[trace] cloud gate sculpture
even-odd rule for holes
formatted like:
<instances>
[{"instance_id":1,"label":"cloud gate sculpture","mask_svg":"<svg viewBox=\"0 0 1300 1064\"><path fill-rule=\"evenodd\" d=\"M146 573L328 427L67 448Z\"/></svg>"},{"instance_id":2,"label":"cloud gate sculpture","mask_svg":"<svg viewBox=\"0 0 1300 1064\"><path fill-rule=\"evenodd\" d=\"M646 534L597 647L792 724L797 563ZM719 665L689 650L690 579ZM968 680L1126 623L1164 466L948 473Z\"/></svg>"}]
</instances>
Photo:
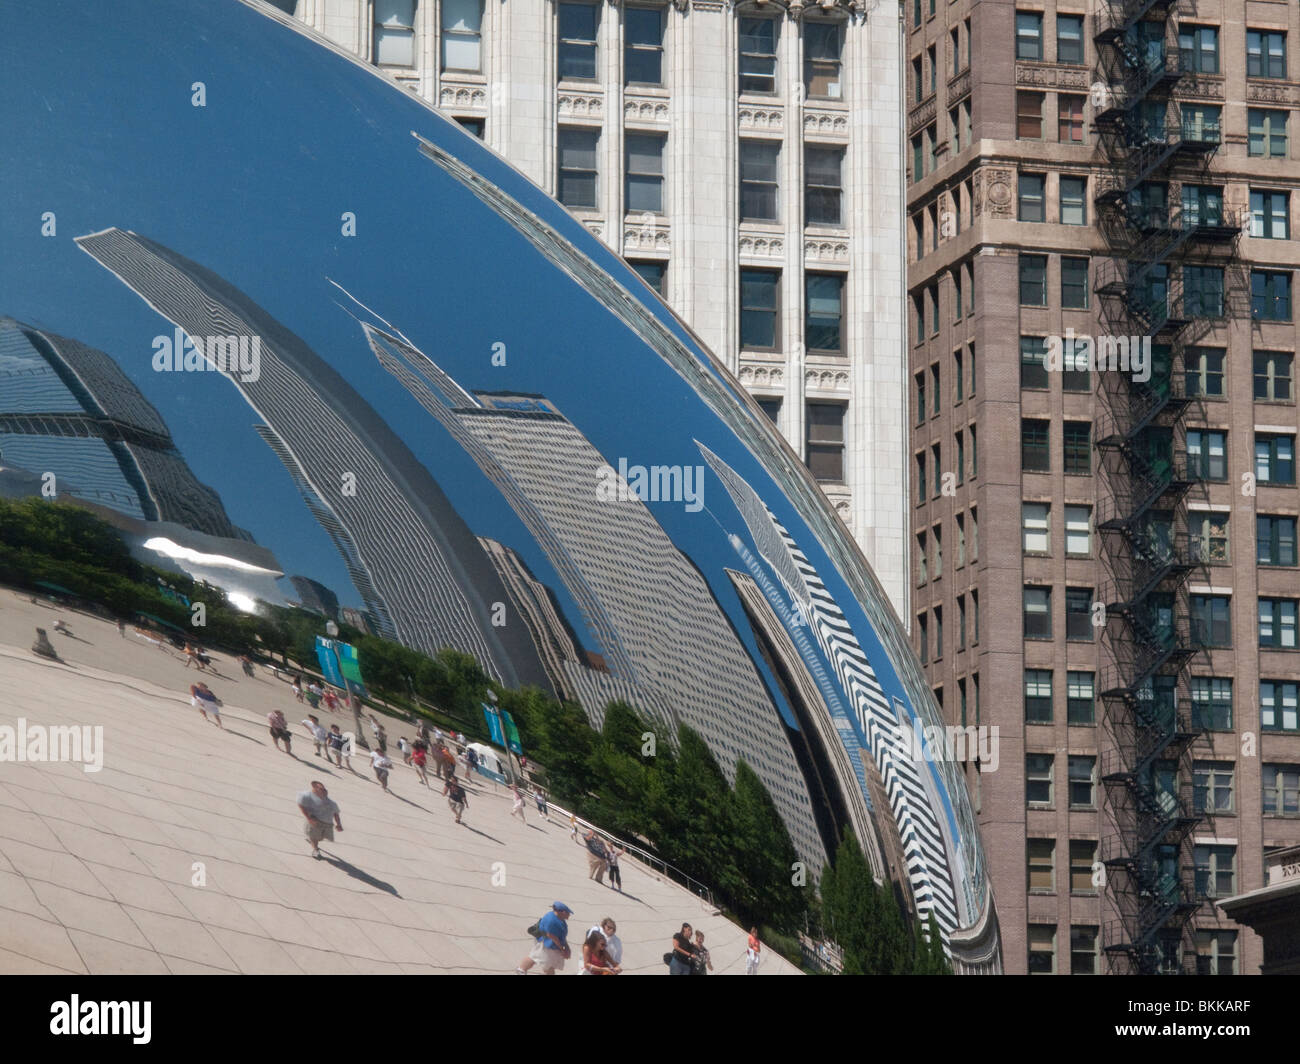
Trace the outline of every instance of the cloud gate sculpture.
<instances>
[{"instance_id":1,"label":"cloud gate sculpture","mask_svg":"<svg viewBox=\"0 0 1300 1064\"><path fill-rule=\"evenodd\" d=\"M432 656L447 647L469 654L501 688L536 687L580 706L597 728L610 701L624 701L668 736L684 723L702 735L729 780L742 757L769 790L800 859L819 870L846 828L860 839L877 879L889 880L923 922L933 915L959 971L999 971L998 927L975 817L958 763L920 748L914 735L944 722L884 591L806 469L739 385L631 269L560 206L479 141L369 68L250 2L189 0L82 5L49 0L5 5L0 84L11 121L3 150L0 286L0 498L58 498L108 519L138 556L226 592L247 611L291 605L346 618L352 627ZM55 50L41 44L50 19L70 27Z\"/></svg>"}]
</instances>

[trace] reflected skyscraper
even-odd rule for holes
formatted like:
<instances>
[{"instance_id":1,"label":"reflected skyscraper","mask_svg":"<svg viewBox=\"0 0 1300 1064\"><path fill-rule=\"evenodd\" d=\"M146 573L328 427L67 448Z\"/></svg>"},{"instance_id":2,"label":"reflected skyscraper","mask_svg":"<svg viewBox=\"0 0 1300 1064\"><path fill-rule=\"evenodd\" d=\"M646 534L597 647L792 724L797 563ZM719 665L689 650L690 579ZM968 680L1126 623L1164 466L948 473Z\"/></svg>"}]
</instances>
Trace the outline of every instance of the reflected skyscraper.
<instances>
[{"instance_id":1,"label":"reflected skyscraper","mask_svg":"<svg viewBox=\"0 0 1300 1064\"><path fill-rule=\"evenodd\" d=\"M260 342L260 374L245 380L238 372L223 372L261 419L260 432L292 477L342 556L380 633L432 655L448 646L473 655L490 675L514 687L528 682L546 686L546 676L521 626L493 628L490 603L504 600L504 588L471 532L412 452L353 388L309 346L228 282L175 252L138 235L115 228L77 238L78 245L190 337L257 337Z\"/></svg>"}]
</instances>

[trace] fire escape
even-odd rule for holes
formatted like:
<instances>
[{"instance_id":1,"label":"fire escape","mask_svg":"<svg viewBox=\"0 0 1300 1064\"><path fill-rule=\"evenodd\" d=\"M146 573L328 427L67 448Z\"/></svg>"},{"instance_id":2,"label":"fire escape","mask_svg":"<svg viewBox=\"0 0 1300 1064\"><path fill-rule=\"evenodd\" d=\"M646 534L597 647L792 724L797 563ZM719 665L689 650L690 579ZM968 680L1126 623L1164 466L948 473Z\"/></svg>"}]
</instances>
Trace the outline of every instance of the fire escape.
<instances>
[{"instance_id":1,"label":"fire escape","mask_svg":"<svg viewBox=\"0 0 1300 1064\"><path fill-rule=\"evenodd\" d=\"M1147 974L1188 972L1195 957L1192 918L1198 906L1190 851L1192 827L1202 818L1194 812L1189 750L1198 733L1181 678L1203 641L1190 621L1185 583L1190 571L1212 560L1200 534L1188 531L1185 497L1205 477L1204 453L1188 454L1183 417L1197 396L1186 389L1186 352L1228 312L1227 269L1218 288L1204 279L1233 260L1242 222L1199 179L1220 142L1219 124L1180 107L1173 91L1193 64L1168 42L1179 0L1110 0L1097 14L1094 35L1101 63L1094 95L1094 124L1109 171L1096 196L1099 223L1109 249L1094 278L1106 327L1131 348L1150 342L1149 380L1134 372L1105 372L1098 349L1098 408L1094 441L1102 462L1096 510L1109 570L1098 597L1105 604L1110 656L1100 675L1108 748L1100 750L1107 822L1101 839L1110 916L1103 922L1103 948L1113 971ZM1183 194L1171 203L1171 184Z\"/></svg>"}]
</instances>

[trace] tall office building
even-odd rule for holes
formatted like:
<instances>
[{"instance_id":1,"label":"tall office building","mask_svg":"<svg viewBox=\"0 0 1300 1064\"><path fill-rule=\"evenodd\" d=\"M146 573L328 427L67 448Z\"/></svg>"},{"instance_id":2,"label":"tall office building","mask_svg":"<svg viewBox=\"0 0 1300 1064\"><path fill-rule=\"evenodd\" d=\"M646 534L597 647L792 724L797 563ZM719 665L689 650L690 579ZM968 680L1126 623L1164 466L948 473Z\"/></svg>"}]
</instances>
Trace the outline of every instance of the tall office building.
<instances>
[{"instance_id":1,"label":"tall office building","mask_svg":"<svg viewBox=\"0 0 1300 1064\"><path fill-rule=\"evenodd\" d=\"M1008 972L1075 974L1138 971L1258 972L1263 954L1257 936L1216 909L1215 899L1263 887L1267 853L1300 840L1300 756L1296 453L1293 199L1300 180L1288 131L1300 102L1300 73L1286 43L1300 32L1296 6L1280 2L1051 0L1035 4L911 1L906 6L912 496L915 645L950 720L1000 727L1000 771L970 778L998 899Z\"/></svg>"},{"instance_id":2,"label":"tall office building","mask_svg":"<svg viewBox=\"0 0 1300 1064\"><path fill-rule=\"evenodd\" d=\"M311 510L338 549L379 632L432 655L448 646L474 655L487 673L511 686L546 683L545 673L522 626L498 629L491 624L491 603L504 600L504 588L479 544L426 469L383 419L340 375L301 340L228 282L170 249L122 229L111 229L76 239L79 246L190 337L258 337L262 363L256 380L222 371L261 420L255 427L290 473Z\"/></svg>"},{"instance_id":3,"label":"tall office building","mask_svg":"<svg viewBox=\"0 0 1300 1064\"><path fill-rule=\"evenodd\" d=\"M232 524L217 494L197 479L177 449L164 420L108 354L75 341L5 318L0 318L0 465L39 475L54 474L53 490L145 522L170 522L213 537L248 540L250 536Z\"/></svg>"},{"instance_id":4,"label":"tall office building","mask_svg":"<svg viewBox=\"0 0 1300 1064\"><path fill-rule=\"evenodd\" d=\"M447 112L559 200L596 235L625 257L741 381L808 465L869 559L901 617L911 616L907 564L902 140L899 132L901 30L896 8L848 0L801 3L662 0L631 3L453 0L276 0L276 6Z\"/></svg>"}]
</instances>

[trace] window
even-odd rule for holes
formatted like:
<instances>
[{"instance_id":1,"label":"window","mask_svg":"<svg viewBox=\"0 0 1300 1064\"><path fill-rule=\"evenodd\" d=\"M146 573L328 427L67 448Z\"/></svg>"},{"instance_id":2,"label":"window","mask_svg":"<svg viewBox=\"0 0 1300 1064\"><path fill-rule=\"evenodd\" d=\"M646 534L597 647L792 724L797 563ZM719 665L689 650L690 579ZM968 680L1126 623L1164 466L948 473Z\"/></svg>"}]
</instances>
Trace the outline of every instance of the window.
<instances>
[{"instance_id":1,"label":"window","mask_svg":"<svg viewBox=\"0 0 1300 1064\"><path fill-rule=\"evenodd\" d=\"M942 469L941 450L941 445L936 443L931 446L932 466L934 471L934 475L932 487L932 497L936 499L940 497L942 490L941 475L940 470Z\"/></svg>"},{"instance_id":2,"label":"window","mask_svg":"<svg viewBox=\"0 0 1300 1064\"><path fill-rule=\"evenodd\" d=\"M441 0L441 50L442 70L479 72L481 68L481 28L483 12L483 0Z\"/></svg>"},{"instance_id":3,"label":"window","mask_svg":"<svg viewBox=\"0 0 1300 1064\"><path fill-rule=\"evenodd\" d=\"M1252 304L1252 315L1257 320L1290 322L1292 318L1291 303L1291 272L1256 271L1251 272Z\"/></svg>"},{"instance_id":4,"label":"window","mask_svg":"<svg viewBox=\"0 0 1300 1064\"><path fill-rule=\"evenodd\" d=\"M978 475L978 440L976 425L972 424L968 426L968 435L970 443L970 473L971 479L975 479Z\"/></svg>"},{"instance_id":5,"label":"window","mask_svg":"<svg viewBox=\"0 0 1300 1064\"><path fill-rule=\"evenodd\" d=\"M806 95L810 98L823 98L838 99L842 97L841 80L841 42L839 25L835 23L824 23L804 21L804 81Z\"/></svg>"},{"instance_id":6,"label":"window","mask_svg":"<svg viewBox=\"0 0 1300 1064\"><path fill-rule=\"evenodd\" d=\"M1057 36L1057 63L1084 66L1083 16L1058 14L1056 18Z\"/></svg>"},{"instance_id":7,"label":"window","mask_svg":"<svg viewBox=\"0 0 1300 1064\"><path fill-rule=\"evenodd\" d=\"M918 578L917 587L922 586L928 581L927 547L927 534L923 531L916 534L916 538L918 557Z\"/></svg>"},{"instance_id":8,"label":"window","mask_svg":"<svg viewBox=\"0 0 1300 1064\"><path fill-rule=\"evenodd\" d=\"M1043 122L1042 113L1045 96L1042 92L1024 91L1016 91L1017 115L1017 139L1041 140L1043 136Z\"/></svg>"},{"instance_id":9,"label":"window","mask_svg":"<svg viewBox=\"0 0 1300 1064\"><path fill-rule=\"evenodd\" d=\"M1043 44L1042 39L1043 17L1041 13L1016 11L1016 60L1043 60Z\"/></svg>"},{"instance_id":10,"label":"window","mask_svg":"<svg viewBox=\"0 0 1300 1064\"><path fill-rule=\"evenodd\" d=\"M375 0L373 7L374 13L374 62L378 65L412 67L415 63L414 39L415 0Z\"/></svg>"},{"instance_id":11,"label":"window","mask_svg":"<svg viewBox=\"0 0 1300 1064\"><path fill-rule=\"evenodd\" d=\"M1186 435L1189 474L1198 479L1222 481L1227 479L1226 448L1226 432L1197 429L1188 429Z\"/></svg>"},{"instance_id":12,"label":"window","mask_svg":"<svg viewBox=\"0 0 1300 1064\"><path fill-rule=\"evenodd\" d=\"M923 665L928 663L929 658L928 656L929 652L928 625L926 615L922 613L917 616L917 628L918 648L920 661Z\"/></svg>"},{"instance_id":13,"label":"window","mask_svg":"<svg viewBox=\"0 0 1300 1064\"><path fill-rule=\"evenodd\" d=\"M1287 111L1256 109L1248 109L1248 155L1256 157L1272 157L1285 158L1287 154Z\"/></svg>"},{"instance_id":14,"label":"window","mask_svg":"<svg viewBox=\"0 0 1300 1064\"><path fill-rule=\"evenodd\" d=\"M1300 816L1300 765L1292 764L1267 764L1262 765L1263 805L1262 810L1265 815L1290 816Z\"/></svg>"},{"instance_id":15,"label":"window","mask_svg":"<svg viewBox=\"0 0 1300 1064\"><path fill-rule=\"evenodd\" d=\"M1296 436L1290 435L1256 433L1255 446L1256 478L1258 482L1272 484L1295 484L1294 444Z\"/></svg>"},{"instance_id":16,"label":"window","mask_svg":"<svg viewBox=\"0 0 1300 1064\"><path fill-rule=\"evenodd\" d=\"M1223 677L1191 677L1189 683L1191 693L1193 722L1198 729L1212 731L1231 731L1233 726L1233 700L1232 679Z\"/></svg>"},{"instance_id":17,"label":"window","mask_svg":"<svg viewBox=\"0 0 1300 1064\"><path fill-rule=\"evenodd\" d=\"M942 658L943 654L943 638L944 634L942 608L937 606L932 609L934 618L935 636L935 652L934 656L936 661ZM942 705L941 698L940 693L940 705Z\"/></svg>"},{"instance_id":18,"label":"window","mask_svg":"<svg viewBox=\"0 0 1300 1064\"><path fill-rule=\"evenodd\" d=\"M1192 632L1193 641L1205 646L1214 647L1231 647L1231 635L1230 596L1194 594L1190 596Z\"/></svg>"},{"instance_id":19,"label":"window","mask_svg":"<svg viewBox=\"0 0 1300 1064\"><path fill-rule=\"evenodd\" d=\"M1067 675L1067 722L1072 725L1091 725L1095 723L1095 681L1093 672L1069 671Z\"/></svg>"},{"instance_id":20,"label":"window","mask_svg":"<svg viewBox=\"0 0 1300 1064\"><path fill-rule=\"evenodd\" d=\"M1060 220L1062 224L1075 225L1087 225L1087 212L1086 193L1087 179L1083 177L1073 177L1061 176L1060 181Z\"/></svg>"},{"instance_id":21,"label":"window","mask_svg":"<svg viewBox=\"0 0 1300 1064\"><path fill-rule=\"evenodd\" d=\"M1060 93L1058 97L1058 139L1062 143L1084 144L1084 96L1080 95Z\"/></svg>"},{"instance_id":22,"label":"window","mask_svg":"<svg viewBox=\"0 0 1300 1064\"><path fill-rule=\"evenodd\" d=\"M1298 697L1300 685L1292 681L1270 680L1260 680L1261 729L1267 731L1300 731L1300 701Z\"/></svg>"},{"instance_id":23,"label":"window","mask_svg":"<svg viewBox=\"0 0 1300 1064\"><path fill-rule=\"evenodd\" d=\"M1230 897L1235 892L1235 864L1236 846L1196 845L1194 849L1194 858L1196 893L1200 897L1209 899Z\"/></svg>"},{"instance_id":24,"label":"window","mask_svg":"<svg viewBox=\"0 0 1300 1064\"><path fill-rule=\"evenodd\" d=\"M924 370L914 375L914 380L916 392L916 421L918 425L923 424L927 413L926 398L926 374Z\"/></svg>"},{"instance_id":25,"label":"window","mask_svg":"<svg viewBox=\"0 0 1300 1064\"><path fill-rule=\"evenodd\" d=\"M966 647L966 631L967 625L966 600L964 595L958 595L956 600L958 612L958 634L957 651L964 651ZM963 709L965 708L965 683L961 681L960 687Z\"/></svg>"},{"instance_id":26,"label":"window","mask_svg":"<svg viewBox=\"0 0 1300 1064\"><path fill-rule=\"evenodd\" d=\"M635 261L628 263L646 283L650 287L661 297L665 297L666 263L654 261Z\"/></svg>"},{"instance_id":27,"label":"window","mask_svg":"<svg viewBox=\"0 0 1300 1064\"><path fill-rule=\"evenodd\" d=\"M807 407L807 462L810 470L819 482L840 483L844 482L844 428L845 404L836 403L808 402Z\"/></svg>"},{"instance_id":28,"label":"window","mask_svg":"<svg viewBox=\"0 0 1300 1064\"><path fill-rule=\"evenodd\" d=\"M980 622L980 615L978 591L971 590L972 616L972 642L978 644L979 640ZM976 702L978 711L978 679L976 679Z\"/></svg>"},{"instance_id":29,"label":"window","mask_svg":"<svg viewBox=\"0 0 1300 1064\"><path fill-rule=\"evenodd\" d=\"M970 554L972 562L978 560L979 546L979 530L977 509L973 506L970 511L970 539L971 549ZM973 596L977 596L977 592L972 592ZM978 619L978 604L976 601L977 613ZM978 632L978 622L976 627ZM973 433L973 426L971 430Z\"/></svg>"},{"instance_id":30,"label":"window","mask_svg":"<svg viewBox=\"0 0 1300 1064\"><path fill-rule=\"evenodd\" d=\"M913 90L913 102L920 103L925 97L925 87L923 59L919 54L911 63Z\"/></svg>"},{"instance_id":31,"label":"window","mask_svg":"<svg viewBox=\"0 0 1300 1064\"><path fill-rule=\"evenodd\" d=\"M1024 637L1034 639L1048 639L1052 637L1051 588L1025 586L1023 590Z\"/></svg>"},{"instance_id":32,"label":"window","mask_svg":"<svg viewBox=\"0 0 1300 1064\"><path fill-rule=\"evenodd\" d=\"M921 0L913 0L913 26L919 26L922 21L922 4Z\"/></svg>"},{"instance_id":33,"label":"window","mask_svg":"<svg viewBox=\"0 0 1300 1064\"><path fill-rule=\"evenodd\" d=\"M1024 672L1024 710L1026 723L1051 723L1053 718L1052 671L1031 669Z\"/></svg>"},{"instance_id":34,"label":"window","mask_svg":"<svg viewBox=\"0 0 1300 1064\"><path fill-rule=\"evenodd\" d=\"M919 133L911 139L912 155L912 182L918 182L925 176L924 165L923 138ZM918 256L921 248L918 244Z\"/></svg>"},{"instance_id":35,"label":"window","mask_svg":"<svg viewBox=\"0 0 1300 1064\"><path fill-rule=\"evenodd\" d=\"M1197 947L1197 962L1196 975L1201 976L1237 975L1237 940L1238 934L1235 930L1200 930L1196 931Z\"/></svg>"},{"instance_id":36,"label":"window","mask_svg":"<svg viewBox=\"0 0 1300 1064\"><path fill-rule=\"evenodd\" d=\"M1090 533L1091 507L1084 505L1068 505L1064 507L1066 554L1070 557L1087 557L1091 555Z\"/></svg>"},{"instance_id":37,"label":"window","mask_svg":"<svg viewBox=\"0 0 1300 1064\"><path fill-rule=\"evenodd\" d=\"M1247 30L1247 75L1251 77L1278 78L1286 78L1286 34L1282 32Z\"/></svg>"},{"instance_id":38,"label":"window","mask_svg":"<svg viewBox=\"0 0 1300 1064\"><path fill-rule=\"evenodd\" d=\"M1045 222L1044 201L1045 176L1041 174L1026 174L1022 173L1019 177L1018 221L1027 222Z\"/></svg>"},{"instance_id":39,"label":"window","mask_svg":"<svg viewBox=\"0 0 1300 1064\"><path fill-rule=\"evenodd\" d=\"M962 297L962 272L965 267L960 267L951 272L953 284L954 298L954 323L960 322L962 315L963 308Z\"/></svg>"},{"instance_id":40,"label":"window","mask_svg":"<svg viewBox=\"0 0 1300 1064\"><path fill-rule=\"evenodd\" d=\"M1254 396L1255 400L1278 401L1289 401L1293 399L1292 383L1294 354L1283 352L1254 352L1253 358L1254 370Z\"/></svg>"},{"instance_id":41,"label":"window","mask_svg":"<svg viewBox=\"0 0 1300 1064\"><path fill-rule=\"evenodd\" d=\"M1258 600L1259 634L1259 644L1261 648L1295 649L1297 645L1296 637L1297 599L1261 598Z\"/></svg>"},{"instance_id":42,"label":"window","mask_svg":"<svg viewBox=\"0 0 1300 1064\"><path fill-rule=\"evenodd\" d=\"M1072 755L1068 757L1069 802L1071 809L1089 809L1095 806L1096 757L1090 756L1076 756Z\"/></svg>"},{"instance_id":43,"label":"window","mask_svg":"<svg viewBox=\"0 0 1300 1064\"><path fill-rule=\"evenodd\" d=\"M805 149L805 195L806 225L841 225L842 173L844 149L808 146Z\"/></svg>"},{"instance_id":44,"label":"window","mask_svg":"<svg viewBox=\"0 0 1300 1064\"><path fill-rule=\"evenodd\" d=\"M1224 313L1224 270L1218 267L1183 266L1184 290L1184 309L1187 315L1193 317L1222 317Z\"/></svg>"},{"instance_id":45,"label":"window","mask_svg":"<svg viewBox=\"0 0 1300 1064\"><path fill-rule=\"evenodd\" d=\"M599 4L567 3L558 3L558 72L560 80L595 80L597 76L597 31L600 13Z\"/></svg>"},{"instance_id":46,"label":"window","mask_svg":"<svg viewBox=\"0 0 1300 1064\"><path fill-rule=\"evenodd\" d=\"M1064 309L1087 309L1089 305L1089 259L1081 257L1061 257L1061 304Z\"/></svg>"},{"instance_id":47,"label":"window","mask_svg":"<svg viewBox=\"0 0 1300 1064\"><path fill-rule=\"evenodd\" d=\"M919 505L925 502L927 498L926 484L927 480L926 475L926 455L924 449L916 455L917 477L918 497L917 501Z\"/></svg>"},{"instance_id":48,"label":"window","mask_svg":"<svg viewBox=\"0 0 1300 1064\"><path fill-rule=\"evenodd\" d=\"M930 329L931 335L939 335L939 308L940 304L938 283L928 288L928 300L930 311ZM936 381L935 397L936 413L938 412L939 394Z\"/></svg>"},{"instance_id":49,"label":"window","mask_svg":"<svg viewBox=\"0 0 1300 1064\"><path fill-rule=\"evenodd\" d=\"M1068 339L1063 345L1062 356L1062 391L1070 392L1089 393L1091 389L1089 362L1089 348L1084 344Z\"/></svg>"},{"instance_id":50,"label":"window","mask_svg":"<svg viewBox=\"0 0 1300 1064\"><path fill-rule=\"evenodd\" d=\"M951 78L956 76L962 71L959 35L959 28L953 28L950 32L950 54L952 59Z\"/></svg>"},{"instance_id":51,"label":"window","mask_svg":"<svg viewBox=\"0 0 1300 1064\"><path fill-rule=\"evenodd\" d=\"M932 415L939 415L941 408L941 395L940 384L941 378L939 365L936 363L930 367L931 381L931 392L932 400L931 411Z\"/></svg>"},{"instance_id":52,"label":"window","mask_svg":"<svg viewBox=\"0 0 1300 1064\"><path fill-rule=\"evenodd\" d=\"M765 415L773 425L779 426L782 406L782 397L756 397L756 400Z\"/></svg>"},{"instance_id":53,"label":"window","mask_svg":"<svg viewBox=\"0 0 1300 1064\"><path fill-rule=\"evenodd\" d=\"M1185 226L1221 226L1223 222L1223 187L1217 186L1185 183L1182 188L1183 221Z\"/></svg>"},{"instance_id":54,"label":"window","mask_svg":"<svg viewBox=\"0 0 1300 1064\"><path fill-rule=\"evenodd\" d=\"M1091 610L1093 593L1091 589L1067 588L1065 597L1066 609L1066 640L1091 641L1096 637L1092 623Z\"/></svg>"},{"instance_id":55,"label":"window","mask_svg":"<svg viewBox=\"0 0 1300 1064\"><path fill-rule=\"evenodd\" d=\"M953 368L953 375L955 391L954 402L958 403L962 402L964 397L963 392L965 385L965 380L962 355L961 350L956 350L953 354L954 367Z\"/></svg>"},{"instance_id":56,"label":"window","mask_svg":"<svg viewBox=\"0 0 1300 1064\"><path fill-rule=\"evenodd\" d=\"M1293 566L1297 564L1296 540L1297 522L1296 517L1258 515L1257 520L1257 563L1262 566Z\"/></svg>"},{"instance_id":57,"label":"window","mask_svg":"<svg viewBox=\"0 0 1300 1064\"><path fill-rule=\"evenodd\" d=\"M937 164L936 148L937 146L937 127L934 123L925 128L924 133L927 157L927 169L931 172L936 168Z\"/></svg>"},{"instance_id":58,"label":"window","mask_svg":"<svg viewBox=\"0 0 1300 1064\"><path fill-rule=\"evenodd\" d=\"M780 147L779 142L741 140L740 147L741 214L744 221L779 221L778 209L779 195L778 163Z\"/></svg>"},{"instance_id":59,"label":"window","mask_svg":"<svg viewBox=\"0 0 1300 1064\"><path fill-rule=\"evenodd\" d=\"M1049 438L1050 420L1022 419L1021 425L1022 447L1022 470L1028 472L1050 472L1050 449Z\"/></svg>"},{"instance_id":60,"label":"window","mask_svg":"<svg viewBox=\"0 0 1300 1064\"><path fill-rule=\"evenodd\" d=\"M1054 756L1050 754L1026 754L1025 783L1026 801L1028 805L1050 806L1053 801L1053 778Z\"/></svg>"},{"instance_id":61,"label":"window","mask_svg":"<svg viewBox=\"0 0 1300 1064\"><path fill-rule=\"evenodd\" d=\"M1029 838L1027 842L1027 850L1029 878L1028 884L1030 892L1053 892L1055 888L1054 866L1055 840Z\"/></svg>"},{"instance_id":62,"label":"window","mask_svg":"<svg viewBox=\"0 0 1300 1064\"><path fill-rule=\"evenodd\" d=\"M964 483L965 463L965 449L963 432L959 430L954 434L955 446L955 464L956 483L958 487Z\"/></svg>"},{"instance_id":63,"label":"window","mask_svg":"<svg viewBox=\"0 0 1300 1064\"><path fill-rule=\"evenodd\" d=\"M1096 862L1097 843L1093 840L1070 839L1069 844L1070 872L1070 892L1077 894L1097 894L1097 888L1093 882L1093 866Z\"/></svg>"},{"instance_id":64,"label":"window","mask_svg":"<svg viewBox=\"0 0 1300 1064\"><path fill-rule=\"evenodd\" d=\"M1219 48L1218 44L1219 32L1217 27L1201 26L1180 26L1178 35L1181 60L1181 65L1184 71L1192 73L1219 74Z\"/></svg>"},{"instance_id":65,"label":"window","mask_svg":"<svg viewBox=\"0 0 1300 1064\"><path fill-rule=\"evenodd\" d=\"M1056 930L1055 926L1030 924L1028 928L1028 974L1033 975L1055 975L1055 944Z\"/></svg>"},{"instance_id":66,"label":"window","mask_svg":"<svg viewBox=\"0 0 1300 1064\"><path fill-rule=\"evenodd\" d=\"M1091 424L1087 422L1074 422L1066 421L1063 426L1063 442L1064 470L1065 474L1086 475L1091 474L1091 447L1090 436Z\"/></svg>"},{"instance_id":67,"label":"window","mask_svg":"<svg viewBox=\"0 0 1300 1064\"><path fill-rule=\"evenodd\" d=\"M1188 397L1220 398L1224 397L1224 365L1225 351L1220 348L1208 348L1192 347L1185 352L1185 390Z\"/></svg>"},{"instance_id":68,"label":"window","mask_svg":"<svg viewBox=\"0 0 1300 1064\"><path fill-rule=\"evenodd\" d=\"M1232 812L1234 808L1233 798L1235 767L1232 762L1208 761L1195 761L1193 767L1193 808L1196 813L1207 813Z\"/></svg>"},{"instance_id":69,"label":"window","mask_svg":"<svg viewBox=\"0 0 1300 1064\"><path fill-rule=\"evenodd\" d=\"M740 23L740 57L739 61L740 89L741 93L775 93L776 64L777 20L768 18L741 18Z\"/></svg>"},{"instance_id":70,"label":"window","mask_svg":"<svg viewBox=\"0 0 1300 1064\"><path fill-rule=\"evenodd\" d=\"M1215 513L1195 512L1189 515L1189 547L1192 561L1213 564L1226 564L1229 560L1229 513Z\"/></svg>"},{"instance_id":71,"label":"window","mask_svg":"<svg viewBox=\"0 0 1300 1064\"><path fill-rule=\"evenodd\" d=\"M775 350L777 345L778 324L779 288L780 274L776 271L741 269L740 274L740 297L741 309L740 336L742 348L753 350Z\"/></svg>"},{"instance_id":72,"label":"window","mask_svg":"<svg viewBox=\"0 0 1300 1064\"><path fill-rule=\"evenodd\" d=\"M828 274L808 273L805 279L806 297L805 344L809 351L838 353L842 351L842 334L841 330L843 293L845 279L843 274Z\"/></svg>"},{"instance_id":73,"label":"window","mask_svg":"<svg viewBox=\"0 0 1300 1064\"><path fill-rule=\"evenodd\" d=\"M1221 140L1221 106L1187 102L1181 105L1181 138L1190 143L1219 144ZM1159 129L1151 128L1151 133L1157 139L1164 139L1165 133L1163 127L1164 115L1163 108L1159 115Z\"/></svg>"},{"instance_id":74,"label":"window","mask_svg":"<svg viewBox=\"0 0 1300 1064\"><path fill-rule=\"evenodd\" d=\"M1049 386L1046 362L1046 338L1021 336L1020 341L1021 367L1020 372L1021 387L1031 389L1047 389Z\"/></svg>"},{"instance_id":75,"label":"window","mask_svg":"<svg viewBox=\"0 0 1300 1064\"><path fill-rule=\"evenodd\" d=\"M625 11L625 45L624 49L625 83L629 85L662 85L663 38L664 34L664 11L660 9L628 6Z\"/></svg>"},{"instance_id":76,"label":"window","mask_svg":"<svg viewBox=\"0 0 1300 1064\"><path fill-rule=\"evenodd\" d=\"M1019 257L1019 301L1022 306L1047 306L1047 256L1021 253Z\"/></svg>"},{"instance_id":77,"label":"window","mask_svg":"<svg viewBox=\"0 0 1300 1064\"><path fill-rule=\"evenodd\" d=\"M1287 239L1289 230L1289 193L1280 191L1250 190L1251 223L1250 236L1268 239Z\"/></svg>"},{"instance_id":78,"label":"window","mask_svg":"<svg viewBox=\"0 0 1300 1064\"><path fill-rule=\"evenodd\" d=\"M969 68L972 60L973 46L973 42L972 23L970 18L966 18L963 23L964 29L965 47L965 68Z\"/></svg>"},{"instance_id":79,"label":"window","mask_svg":"<svg viewBox=\"0 0 1300 1064\"><path fill-rule=\"evenodd\" d=\"M928 89L930 94L934 94L937 90L937 76L938 64L936 50L936 46L932 46L927 49L928 70L929 74Z\"/></svg>"},{"instance_id":80,"label":"window","mask_svg":"<svg viewBox=\"0 0 1300 1064\"><path fill-rule=\"evenodd\" d=\"M485 120L481 118L471 118L460 116L456 116L454 121L469 133L481 140L484 138L485 130Z\"/></svg>"},{"instance_id":81,"label":"window","mask_svg":"<svg viewBox=\"0 0 1300 1064\"><path fill-rule=\"evenodd\" d=\"M960 124L960 108L953 108L948 111L950 131L950 153L955 156L961 149ZM960 211L954 212L957 232L960 232ZM953 201L956 202L956 196Z\"/></svg>"},{"instance_id":82,"label":"window","mask_svg":"<svg viewBox=\"0 0 1300 1064\"><path fill-rule=\"evenodd\" d=\"M558 140L558 160L559 164L558 197L565 206L580 208L595 208L597 204L597 150L599 138L599 130L560 129Z\"/></svg>"},{"instance_id":83,"label":"window","mask_svg":"<svg viewBox=\"0 0 1300 1064\"><path fill-rule=\"evenodd\" d=\"M660 135L634 134L628 133L625 138L626 196L626 211L631 212L661 213L663 209L664 154L665 138Z\"/></svg>"},{"instance_id":84,"label":"window","mask_svg":"<svg viewBox=\"0 0 1300 1064\"><path fill-rule=\"evenodd\" d=\"M1034 503L1024 502L1022 506L1022 540L1023 552L1027 554L1050 554L1050 505L1045 503Z\"/></svg>"}]
</instances>

